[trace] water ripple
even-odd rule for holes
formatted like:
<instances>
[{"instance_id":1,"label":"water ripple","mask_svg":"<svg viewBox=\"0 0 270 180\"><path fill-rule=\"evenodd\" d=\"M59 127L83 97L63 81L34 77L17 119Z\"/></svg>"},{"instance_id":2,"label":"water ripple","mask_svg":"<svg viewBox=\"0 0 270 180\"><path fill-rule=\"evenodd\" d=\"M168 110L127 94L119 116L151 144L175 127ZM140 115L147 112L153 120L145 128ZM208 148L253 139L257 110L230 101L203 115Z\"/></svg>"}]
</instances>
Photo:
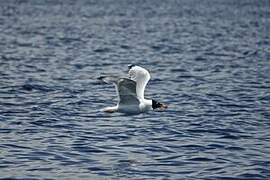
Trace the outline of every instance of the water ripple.
<instances>
[{"instance_id":1,"label":"water ripple","mask_svg":"<svg viewBox=\"0 0 270 180\"><path fill-rule=\"evenodd\" d=\"M1 1L0 14L0 140L0 179L206 179L270 179L270 160L269 119L270 115L269 46L269 4L268 0L254 1L241 0L236 2L222 0L217 2L207 0L199 3L193 0L170 1L149 0L138 3L130 0L116 2L111 0L91 1L18 1ZM101 74L113 74L124 75L127 71L127 64L138 64L150 70L152 78L146 89L145 96L166 103L170 108L166 111L129 116L120 114L105 114L99 109L115 104L117 100L113 86L101 84L96 78Z\"/></svg>"}]
</instances>

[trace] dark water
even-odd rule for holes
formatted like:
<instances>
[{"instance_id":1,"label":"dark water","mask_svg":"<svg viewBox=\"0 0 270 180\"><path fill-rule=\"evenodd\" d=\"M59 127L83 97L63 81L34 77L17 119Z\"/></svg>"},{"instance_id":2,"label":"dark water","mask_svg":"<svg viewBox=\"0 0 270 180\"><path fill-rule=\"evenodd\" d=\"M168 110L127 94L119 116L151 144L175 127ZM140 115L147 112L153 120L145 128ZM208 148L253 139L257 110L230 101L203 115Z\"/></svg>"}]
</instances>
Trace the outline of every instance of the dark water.
<instances>
[{"instance_id":1,"label":"dark water","mask_svg":"<svg viewBox=\"0 0 270 180\"><path fill-rule=\"evenodd\" d=\"M0 177L22 179L200 179L270 179L270 2L266 0L207 0L203 1L195 0L164 1L160 0L116 1L111 0L93 1L53 1L1 0L0 15ZM99 111L103 107L116 104L116 98L113 86L101 84L95 79L101 74L123 74L127 72L127 65L132 63L140 65L150 70L152 78L147 87L146 96L169 104L169 110L162 112L153 112L132 116L127 116L120 114L105 114Z\"/></svg>"}]
</instances>

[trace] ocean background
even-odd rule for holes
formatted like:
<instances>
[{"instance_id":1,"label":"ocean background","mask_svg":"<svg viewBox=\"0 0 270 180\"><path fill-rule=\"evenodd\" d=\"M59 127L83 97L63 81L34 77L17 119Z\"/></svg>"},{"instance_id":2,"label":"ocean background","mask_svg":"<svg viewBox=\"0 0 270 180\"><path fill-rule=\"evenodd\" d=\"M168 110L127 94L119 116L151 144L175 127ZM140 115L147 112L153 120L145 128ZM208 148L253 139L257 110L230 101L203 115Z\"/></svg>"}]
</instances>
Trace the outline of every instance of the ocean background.
<instances>
[{"instance_id":1,"label":"ocean background","mask_svg":"<svg viewBox=\"0 0 270 180\"><path fill-rule=\"evenodd\" d=\"M0 179L98 179L133 180L154 179L223 180L270 179L270 0L101 0L46 0L42 1L30 0L0 0ZM120 113L106 114L99 109L116 104L117 99L114 87L99 82L96 78L103 74L125 75L128 70L128 64L136 64L144 67L150 71L152 78L146 88L145 97L169 104L169 108L165 111L128 116Z\"/></svg>"}]
</instances>

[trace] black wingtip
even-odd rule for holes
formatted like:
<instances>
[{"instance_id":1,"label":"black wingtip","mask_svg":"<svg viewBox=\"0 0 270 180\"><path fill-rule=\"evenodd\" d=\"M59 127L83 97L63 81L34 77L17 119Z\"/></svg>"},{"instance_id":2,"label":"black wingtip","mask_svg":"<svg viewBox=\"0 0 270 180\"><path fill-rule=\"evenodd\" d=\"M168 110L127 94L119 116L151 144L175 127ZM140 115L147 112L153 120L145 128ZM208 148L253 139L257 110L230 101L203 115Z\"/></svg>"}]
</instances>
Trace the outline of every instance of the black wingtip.
<instances>
[{"instance_id":1,"label":"black wingtip","mask_svg":"<svg viewBox=\"0 0 270 180\"><path fill-rule=\"evenodd\" d=\"M96 79L100 80L103 80L104 76L101 76Z\"/></svg>"},{"instance_id":2,"label":"black wingtip","mask_svg":"<svg viewBox=\"0 0 270 180\"><path fill-rule=\"evenodd\" d=\"M129 70L136 65L132 64L129 64L131 65L128 65Z\"/></svg>"}]
</instances>

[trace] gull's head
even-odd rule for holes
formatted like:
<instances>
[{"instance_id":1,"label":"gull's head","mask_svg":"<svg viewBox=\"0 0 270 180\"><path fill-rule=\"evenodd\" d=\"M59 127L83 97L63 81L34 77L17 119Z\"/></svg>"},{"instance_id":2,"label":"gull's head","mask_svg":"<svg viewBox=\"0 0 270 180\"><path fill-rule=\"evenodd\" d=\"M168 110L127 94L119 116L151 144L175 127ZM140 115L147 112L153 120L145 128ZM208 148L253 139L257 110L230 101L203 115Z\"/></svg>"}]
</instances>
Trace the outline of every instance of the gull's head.
<instances>
[{"instance_id":1,"label":"gull's head","mask_svg":"<svg viewBox=\"0 0 270 180\"><path fill-rule=\"evenodd\" d=\"M160 103L154 100L152 100L152 106L153 110L157 110L155 109L160 110L164 110L168 108L168 106L162 103Z\"/></svg>"}]
</instances>

